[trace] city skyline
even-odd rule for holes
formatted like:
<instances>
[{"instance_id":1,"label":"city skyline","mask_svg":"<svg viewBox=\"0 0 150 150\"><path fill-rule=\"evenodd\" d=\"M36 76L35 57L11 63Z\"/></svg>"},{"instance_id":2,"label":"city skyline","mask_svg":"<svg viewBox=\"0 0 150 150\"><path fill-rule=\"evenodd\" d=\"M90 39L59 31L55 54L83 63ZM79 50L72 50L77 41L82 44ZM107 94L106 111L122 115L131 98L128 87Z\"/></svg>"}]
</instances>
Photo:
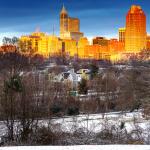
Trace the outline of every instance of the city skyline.
<instances>
[{"instance_id":1,"label":"city skyline","mask_svg":"<svg viewBox=\"0 0 150 150\"><path fill-rule=\"evenodd\" d=\"M53 26L55 26L55 34L59 36L59 13L62 7L63 3L64 3L67 9L72 17L78 17L81 22L81 31L83 31L88 38L99 36L104 36L110 38L114 37L118 39L118 28L125 26L125 17L129 8L132 4L141 5L147 17L147 31L149 34L150 30L149 23L150 25L150 17L148 8L148 4L150 4L149 0L140 1L142 0L127 0L122 2L117 0L113 3L109 1L102 2L95 0L94 3L90 0L79 2L75 2L75 0L70 1L68 0L60 0L44 2L41 3L41 0L37 0L36 3L30 2L29 4L28 0L25 2L14 0L13 2L9 2L10 6L7 6L8 2L6 1L1 2L1 7L0 11L1 21L0 29L1 37L0 35L1 41L4 36L19 36L27 34L31 32L35 31L36 28L40 27L42 31L47 33L52 34L53 30ZM8 11L9 13L5 12ZM26 20L26 22L23 21Z\"/></svg>"}]
</instances>

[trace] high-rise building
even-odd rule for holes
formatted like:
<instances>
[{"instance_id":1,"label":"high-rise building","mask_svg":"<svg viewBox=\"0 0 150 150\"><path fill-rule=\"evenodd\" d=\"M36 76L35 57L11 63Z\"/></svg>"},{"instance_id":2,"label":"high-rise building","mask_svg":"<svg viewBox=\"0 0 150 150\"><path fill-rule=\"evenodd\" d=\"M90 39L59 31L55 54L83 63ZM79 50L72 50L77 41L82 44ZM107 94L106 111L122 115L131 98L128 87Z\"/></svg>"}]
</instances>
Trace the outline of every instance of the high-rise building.
<instances>
[{"instance_id":1,"label":"high-rise building","mask_svg":"<svg viewBox=\"0 0 150 150\"><path fill-rule=\"evenodd\" d=\"M146 16L144 12L140 6L132 5L130 9L127 14L126 19L126 24L125 41L125 49L127 53L137 53L141 51L142 49L146 48Z\"/></svg>"},{"instance_id":2,"label":"high-rise building","mask_svg":"<svg viewBox=\"0 0 150 150\"><path fill-rule=\"evenodd\" d=\"M125 33L126 29L124 28L119 28L119 42L125 42Z\"/></svg>"},{"instance_id":3,"label":"high-rise building","mask_svg":"<svg viewBox=\"0 0 150 150\"><path fill-rule=\"evenodd\" d=\"M80 38L83 37L83 33L80 32L80 20L77 18L73 18L69 17L68 13L65 7L63 5L63 7L60 13L60 38L63 39L72 39L78 41L79 41Z\"/></svg>"},{"instance_id":4,"label":"high-rise building","mask_svg":"<svg viewBox=\"0 0 150 150\"><path fill-rule=\"evenodd\" d=\"M69 18L68 13L64 6L63 7L60 14L60 37L63 38L64 38L64 35L67 31L68 33L68 16Z\"/></svg>"},{"instance_id":5,"label":"high-rise building","mask_svg":"<svg viewBox=\"0 0 150 150\"><path fill-rule=\"evenodd\" d=\"M80 20L77 18L73 18L69 17L68 22L68 31L71 32L80 32Z\"/></svg>"}]
</instances>

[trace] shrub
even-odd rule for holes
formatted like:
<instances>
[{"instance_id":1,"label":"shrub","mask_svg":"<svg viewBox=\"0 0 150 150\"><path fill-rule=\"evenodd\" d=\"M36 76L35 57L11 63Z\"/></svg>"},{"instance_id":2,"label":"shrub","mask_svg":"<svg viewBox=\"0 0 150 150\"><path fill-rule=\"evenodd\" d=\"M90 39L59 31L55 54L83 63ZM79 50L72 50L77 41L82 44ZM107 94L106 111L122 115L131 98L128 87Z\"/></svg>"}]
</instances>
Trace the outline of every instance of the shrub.
<instances>
[{"instance_id":1,"label":"shrub","mask_svg":"<svg viewBox=\"0 0 150 150\"><path fill-rule=\"evenodd\" d=\"M71 116L74 115L79 115L79 108L76 106L70 106L67 110L67 115Z\"/></svg>"},{"instance_id":2,"label":"shrub","mask_svg":"<svg viewBox=\"0 0 150 150\"><path fill-rule=\"evenodd\" d=\"M36 139L35 143L39 145L56 145L57 144L60 137L54 132L52 132L49 128L43 127L42 127L38 129L38 132L37 130L35 137L36 135Z\"/></svg>"},{"instance_id":3,"label":"shrub","mask_svg":"<svg viewBox=\"0 0 150 150\"><path fill-rule=\"evenodd\" d=\"M62 115L63 111L63 106L59 103L57 104L56 102L55 105L54 103L50 109L53 115L60 116Z\"/></svg>"}]
</instances>

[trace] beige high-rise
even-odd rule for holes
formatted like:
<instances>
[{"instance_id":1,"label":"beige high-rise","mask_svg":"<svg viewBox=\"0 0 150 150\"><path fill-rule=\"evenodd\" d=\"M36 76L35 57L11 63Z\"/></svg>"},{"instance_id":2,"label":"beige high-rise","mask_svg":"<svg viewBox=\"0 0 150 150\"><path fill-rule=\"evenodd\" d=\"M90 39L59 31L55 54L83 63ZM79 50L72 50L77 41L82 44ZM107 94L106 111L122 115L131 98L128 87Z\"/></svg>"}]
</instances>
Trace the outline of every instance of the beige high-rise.
<instances>
[{"instance_id":1,"label":"beige high-rise","mask_svg":"<svg viewBox=\"0 0 150 150\"><path fill-rule=\"evenodd\" d=\"M68 16L69 18L68 13L64 6L63 7L60 14L60 37L63 38L64 38L65 33L68 32Z\"/></svg>"},{"instance_id":2,"label":"beige high-rise","mask_svg":"<svg viewBox=\"0 0 150 150\"><path fill-rule=\"evenodd\" d=\"M68 13L64 6L63 7L60 13L60 38L63 39L72 39L78 41L79 41L80 38L83 37L83 33L81 32L80 31L80 20L77 18L75 18L69 17Z\"/></svg>"}]
</instances>

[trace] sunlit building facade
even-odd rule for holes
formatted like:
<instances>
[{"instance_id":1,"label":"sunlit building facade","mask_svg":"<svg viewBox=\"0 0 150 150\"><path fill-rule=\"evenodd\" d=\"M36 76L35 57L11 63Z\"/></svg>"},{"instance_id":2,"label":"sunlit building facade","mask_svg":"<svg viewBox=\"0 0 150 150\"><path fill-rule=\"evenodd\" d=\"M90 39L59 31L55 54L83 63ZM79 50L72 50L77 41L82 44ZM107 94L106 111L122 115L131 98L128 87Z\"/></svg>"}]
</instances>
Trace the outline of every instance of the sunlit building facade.
<instances>
[{"instance_id":1,"label":"sunlit building facade","mask_svg":"<svg viewBox=\"0 0 150 150\"><path fill-rule=\"evenodd\" d=\"M141 51L142 49L146 48L146 17L144 12L140 6L132 5L130 9L127 14L126 19L126 24L125 41L125 47L126 53L137 53Z\"/></svg>"},{"instance_id":2,"label":"sunlit building facade","mask_svg":"<svg viewBox=\"0 0 150 150\"><path fill-rule=\"evenodd\" d=\"M63 39L72 39L78 41L82 36L83 38L83 34L84 33L80 32L80 20L77 18L73 18L69 17L68 13L65 7L63 5L63 7L60 13L60 38Z\"/></svg>"},{"instance_id":3,"label":"sunlit building facade","mask_svg":"<svg viewBox=\"0 0 150 150\"><path fill-rule=\"evenodd\" d=\"M119 28L119 42L124 42L125 44L125 34L126 28Z\"/></svg>"},{"instance_id":4,"label":"sunlit building facade","mask_svg":"<svg viewBox=\"0 0 150 150\"><path fill-rule=\"evenodd\" d=\"M124 42L118 41L118 39L110 39L108 45L108 50L110 54L117 53L124 52Z\"/></svg>"},{"instance_id":5,"label":"sunlit building facade","mask_svg":"<svg viewBox=\"0 0 150 150\"><path fill-rule=\"evenodd\" d=\"M108 44L109 40L104 37L97 37L93 39L93 45L99 45L104 46L108 46Z\"/></svg>"},{"instance_id":6,"label":"sunlit building facade","mask_svg":"<svg viewBox=\"0 0 150 150\"><path fill-rule=\"evenodd\" d=\"M66 55L70 57L74 57L78 56L78 58L87 59L109 59L113 61L118 61L116 60L122 59L123 55L135 53L141 52L140 51L145 48L150 49L150 36L147 36L146 29L146 17L144 12L140 6L133 5L128 12L126 18L126 28L119 28L119 39L108 39L104 37L95 37L92 41L91 45L86 37L84 37L82 32L80 32L80 20L77 18L73 18L69 16L67 11L64 5L60 13L60 36L58 37L54 35L48 35L39 31L35 32L30 35L26 36L22 36L19 43L22 50L27 53L39 54L45 57L53 56L55 55L59 56Z\"/></svg>"},{"instance_id":7,"label":"sunlit building facade","mask_svg":"<svg viewBox=\"0 0 150 150\"><path fill-rule=\"evenodd\" d=\"M150 49L150 35L147 35L147 42L146 47L149 51Z\"/></svg>"},{"instance_id":8,"label":"sunlit building facade","mask_svg":"<svg viewBox=\"0 0 150 150\"><path fill-rule=\"evenodd\" d=\"M55 35L51 35L49 36L48 37L48 52L50 56L52 56L56 55L57 56L61 54L61 50L62 48L60 39L56 36Z\"/></svg>"},{"instance_id":9,"label":"sunlit building facade","mask_svg":"<svg viewBox=\"0 0 150 150\"><path fill-rule=\"evenodd\" d=\"M77 18L73 18L69 17L68 20L68 31L71 32L80 32L80 20Z\"/></svg>"},{"instance_id":10,"label":"sunlit building facade","mask_svg":"<svg viewBox=\"0 0 150 150\"><path fill-rule=\"evenodd\" d=\"M48 57L49 54L48 49L48 37L45 33L39 32L35 32L30 35L28 36L22 36L20 39L20 47L27 53L32 53L41 54L46 57Z\"/></svg>"},{"instance_id":11,"label":"sunlit building facade","mask_svg":"<svg viewBox=\"0 0 150 150\"><path fill-rule=\"evenodd\" d=\"M3 53L11 52L15 52L17 49L18 48L14 45L2 45L4 46L0 46L0 52L5 52Z\"/></svg>"},{"instance_id":12,"label":"sunlit building facade","mask_svg":"<svg viewBox=\"0 0 150 150\"><path fill-rule=\"evenodd\" d=\"M62 53L64 53L68 56L72 57L77 55L77 44L76 40L70 39L63 39L62 41L61 39L61 44L62 48L61 46Z\"/></svg>"},{"instance_id":13,"label":"sunlit building facade","mask_svg":"<svg viewBox=\"0 0 150 150\"><path fill-rule=\"evenodd\" d=\"M35 32L30 35L26 36L22 36L20 39L19 44L20 48L24 51L22 52L33 54L31 53L43 55L45 57L53 56L55 55L59 55L61 52L61 48L62 48L61 44L62 44L58 37L57 37L54 35L49 35L51 36L44 34L46 33L39 32Z\"/></svg>"},{"instance_id":14,"label":"sunlit building facade","mask_svg":"<svg viewBox=\"0 0 150 150\"><path fill-rule=\"evenodd\" d=\"M80 38L80 40L78 42L77 53L80 58L85 58L85 51L84 51L86 46L90 45L88 39L85 37L84 37Z\"/></svg>"},{"instance_id":15,"label":"sunlit building facade","mask_svg":"<svg viewBox=\"0 0 150 150\"><path fill-rule=\"evenodd\" d=\"M108 47L99 45L98 44L96 45L86 45L84 48L84 58L89 59L94 59L98 60L105 59L110 60L110 53L108 51Z\"/></svg>"},{"instance_id":16,"label":"sunlit building facade","mask_svg":"<svg viewBox=\"0 0 150 150\"><path fill-rule=\"evenodd\" d=\"M85 46L84 50L85 58L89 59L93 59L93 58L98 60L99 58L100 60L100 52L101 46L99 45L88 45L86 46Z\"/></svg>"}]
</instances>

